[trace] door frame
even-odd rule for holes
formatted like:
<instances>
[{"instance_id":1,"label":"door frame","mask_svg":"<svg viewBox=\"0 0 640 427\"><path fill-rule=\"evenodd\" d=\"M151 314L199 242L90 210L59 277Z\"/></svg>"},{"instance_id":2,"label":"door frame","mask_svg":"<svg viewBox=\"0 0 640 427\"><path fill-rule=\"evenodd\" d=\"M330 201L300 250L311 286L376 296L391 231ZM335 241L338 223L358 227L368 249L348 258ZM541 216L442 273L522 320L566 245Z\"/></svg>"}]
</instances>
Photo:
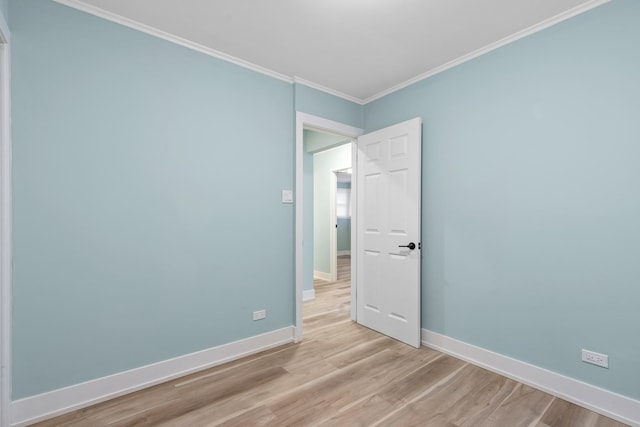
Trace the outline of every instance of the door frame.
<instances>
[{"instance_id":1,"label":"door frame","mask_svg":"<svg viewBox=\"0 0 640 427\"><path fill-rule=\"evenodd\" d=\"M341 135L355 140L364 133L362 129L355 127L346 124L301 112L296 112L295 181L295 326L294 339L296 343L303 339L303 262L304 258L303 245L303 221L304 217L303 200L304 187L303 182L304 163L303 159L304 149L304 127ZM351 313L351 318L355 319L356 314L355 307L356 298L354 269L352 266L352 273L351 288L352 292ZM352 223L352 252L354 249L354 236ZM356 152L356 144L352 143L352 154ZM352 167L356 158L352 157ZM352 190L352 202L354 195Z\"/></svg>"},{"instance_id":2,"label":"door frame","mask_svg":"<svg viewBox=\"0 0 640 427\"><path fill-rule=\"evenodd\" d=\"M0 418L0 427L10 426L11 421L11 318L12 263L11 228L11 195L11 146L10 113L10 31L4 16L0 12L0 177L1 181L0 192L0 308L1 312L0 321L0 410L2 414Z\"/></svg>"}]
</instances>

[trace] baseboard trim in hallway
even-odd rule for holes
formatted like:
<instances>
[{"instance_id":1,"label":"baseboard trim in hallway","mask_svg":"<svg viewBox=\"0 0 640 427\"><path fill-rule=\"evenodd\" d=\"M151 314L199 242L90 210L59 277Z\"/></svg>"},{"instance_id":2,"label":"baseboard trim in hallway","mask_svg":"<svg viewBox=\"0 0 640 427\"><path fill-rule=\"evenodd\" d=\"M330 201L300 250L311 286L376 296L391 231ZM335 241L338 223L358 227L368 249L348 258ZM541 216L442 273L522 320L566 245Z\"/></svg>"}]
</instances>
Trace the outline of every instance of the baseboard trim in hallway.
<instances>
[{"instance_id":1,"label":"baseboard trim in hallway","mask_svg":"<svg viewBox=\"0 0 640 427\"><path fill-rule=\"evenodd\" d=\"M231 361L278 346L293 342L295 328L288 327L207 349L145 366L45 393L14 401L11 408L12 426L23 426L89 406L179 377Z\"/></svg>"},{"instance_id":2,"label":"baseboard trim in hallway","mask_svg":"<svg viewBox=\"0 0 640 427\"><path fill-rule=\"evenodd\" d=\"M309 301L315 299L315 290L313 289L309 290L304 290L303 293L303 302Z\"/></svg>"},{"instance_id":3,"label":"baseboard trim in hallway","mask_svg":"<svg viewBox=\"0 0 640 427\"><path fill-rule=\"evenodd\" d=\"M422 329L422 344L429 347L530 386L629 425L636 427L640 427L640 401L588 384L516 359L511 358L443 335L426 329Z\"/></svg>"},{"instance_id":4,"label":"baseboard trim in hallway","mask_svg":"<svg viewBox=\"0 0 640 427\"><path fill-rule=\"evenodd\" d=\"M328 281L331 281L332 278L330 273L319 271L314 271L314 276L313 274L314 280L316 279Z\"/></svg>"}]
</instances>

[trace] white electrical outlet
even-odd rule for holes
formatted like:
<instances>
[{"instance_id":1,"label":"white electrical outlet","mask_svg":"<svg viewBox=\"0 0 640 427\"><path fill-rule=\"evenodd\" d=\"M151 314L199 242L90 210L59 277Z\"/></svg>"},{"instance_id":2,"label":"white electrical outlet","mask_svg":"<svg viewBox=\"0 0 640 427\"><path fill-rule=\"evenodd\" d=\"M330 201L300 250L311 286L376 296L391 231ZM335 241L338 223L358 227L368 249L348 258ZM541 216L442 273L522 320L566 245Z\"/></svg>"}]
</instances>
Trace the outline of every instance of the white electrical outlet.
<instances>
[{"instance_id":1,"label":"white electrical outlet","mask_svg":"<svg viewBox=\"0 0 640 427\"><path fill-rule=\"evenodd\" d=\"M264 319L266 316L266 310L261 310L257 311L254 311L253 314L253 319L254 321Z\"/></svg>"},{"instance_id":2,"label":"white electrical outlet","mask_svg":"<svg viewBox=\"0 0 640 427\"><path fill-rule=\"evenodd\" d=\"M609 368L608 355L598 353L583 349L582 350L582 361L588 363L596 365L605 368Z\"/></svg>"}]
</instances>

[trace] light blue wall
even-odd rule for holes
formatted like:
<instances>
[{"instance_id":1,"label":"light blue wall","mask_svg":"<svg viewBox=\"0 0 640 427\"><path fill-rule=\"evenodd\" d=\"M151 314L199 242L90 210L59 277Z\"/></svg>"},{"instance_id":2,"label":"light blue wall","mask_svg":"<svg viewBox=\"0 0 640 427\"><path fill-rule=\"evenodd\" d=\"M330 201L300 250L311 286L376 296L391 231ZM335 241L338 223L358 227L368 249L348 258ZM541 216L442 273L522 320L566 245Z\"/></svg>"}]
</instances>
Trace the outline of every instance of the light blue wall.
<instances>
[{"instance_id":1,"label":"light blue wall","mask_svg":"<svg viewBox=\"0 0 640 427\"><path fill-rule=\"evenodd\" d=\"M9 20L9 0L0 0L0 14L2 14L2 17L8 24Z\"/></svg>"},{"instance_id":2,"label":"light blue wall","mask_svg":"<svg viewBox=\"0 0 640 427\"><path fill-rule=\"evenodd\" d=\"M640 80L640 4L633 0L618 0L367 105L355 104L298 84L292 86L75 11L47 0L11 0L14 201L14 241L13 398L17 399L290 325L293 319L293 206L280 204L280 189L293 187L293 111L301 111L371 130L419 115L424 118L423 185L423 327L640 399L640 343L636 338L640 242L639 144ZM581 347L610 354L612 367L607 371L578 362ZM267 320L251 322L251 310L267 308ZM0 0L0 11L8 18L7 0Z\"/></svg>"},{"instance_id":3,"label":"light blue wall","mask_svg":"<svg viewBox=\"0 0 640 427\"><path fill-rule=\"evenodd\" d=\"M350 141L350 139L339 135L331 134L308 129L304 129L303 135L304 137L305 151L312 153L314 153L336 147Z\"/></svg>"},{"instance_id":4,"label":"light blue wall","mask_svg":"<svg viewBox=\"0 0 640 427\"><path fill-rule=\"evenodd\" d=\"M288 326L293 322L294 279L293 206L280 203L280 190L294 187L293 85L285 83L45 0L11 0L12 47L14 288L13 293L13 399L18 399ZM266 308L266 320L252 322L251 313Z\"/></svg>"},{"instance_id":5,"label":"light blue wall","mask_svg":"<svg viewBox=\"0 0 640 427\"><path fill-rule=\"evenodd\" d=\"M296 111L310 114L359 128L363 128L363 106L355 103L317 90L307 86L295 83L294 85L295 95L295 107Z\"/></svg>"},{"instance_id":6,"label":"light blue wall","mask_svg":"<svg viewBox=\"0 0 640 427\"><path fill-rule=\"evenodd\" d=\"M640 74L640 1L616 0L601 7L385 97L365 106L365 129L369 131L416 116L423 117L423 278L423 327L631 397L640 399L640 341L638 337L640 289ZM609 370L580 363L581 347L610 355Z\"/></svg>"},{"instance_id":7,"label":"light blue wall","mask_svg":"<svg viewBox=\"0 0 640 427\"><path fill-rule=\"evenodd\" d=\"M313 213L314 233L314 270L326 273L330 273L330 233L335 225L330 223L330 190L331 184L330 175L334 170L345 169L351 167L351 144L345 144L345 145L321 152L314 155L314 209Z\"/></svg>"},{"instance_id":8,"label":"light blue wall","mask_svg":"<svg viewBox=\"0 0 640 427\"><path fill-rule=\"evenodd\" d=\"M313 160L314 155L305 149L303 153L303 179L304 193L303 198L305 218L303 222L303 234L304 238L303 247L303 290L314 290L314 258L313 254L314 250L314 238L313 207L314 202L313 191L314 187ZM307 132L305 129L305 137Z\"/></svg>"}]
</instances>

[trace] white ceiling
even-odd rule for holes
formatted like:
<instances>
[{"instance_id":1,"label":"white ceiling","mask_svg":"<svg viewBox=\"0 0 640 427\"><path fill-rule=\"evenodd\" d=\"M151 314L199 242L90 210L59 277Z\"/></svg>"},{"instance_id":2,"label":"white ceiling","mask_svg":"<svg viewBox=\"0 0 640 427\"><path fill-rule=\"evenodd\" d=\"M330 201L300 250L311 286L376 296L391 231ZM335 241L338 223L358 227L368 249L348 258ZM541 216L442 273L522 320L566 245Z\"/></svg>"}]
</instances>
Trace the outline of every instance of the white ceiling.
<instances>
[{"instance_id":1,"label":"white ceiling","mask_svg":"<svg viewBox=\"0 0 640 427\"><path fill-rule=\"evenodd\" d=\"M542 27L607 1L605 0L215 0L57 0L67 4L87 4L251 63L291 78L297 77L360 101L370 100L397 87L489 46L504 44L504 39L535 26Z\"/></svg>"}]
</instances>

